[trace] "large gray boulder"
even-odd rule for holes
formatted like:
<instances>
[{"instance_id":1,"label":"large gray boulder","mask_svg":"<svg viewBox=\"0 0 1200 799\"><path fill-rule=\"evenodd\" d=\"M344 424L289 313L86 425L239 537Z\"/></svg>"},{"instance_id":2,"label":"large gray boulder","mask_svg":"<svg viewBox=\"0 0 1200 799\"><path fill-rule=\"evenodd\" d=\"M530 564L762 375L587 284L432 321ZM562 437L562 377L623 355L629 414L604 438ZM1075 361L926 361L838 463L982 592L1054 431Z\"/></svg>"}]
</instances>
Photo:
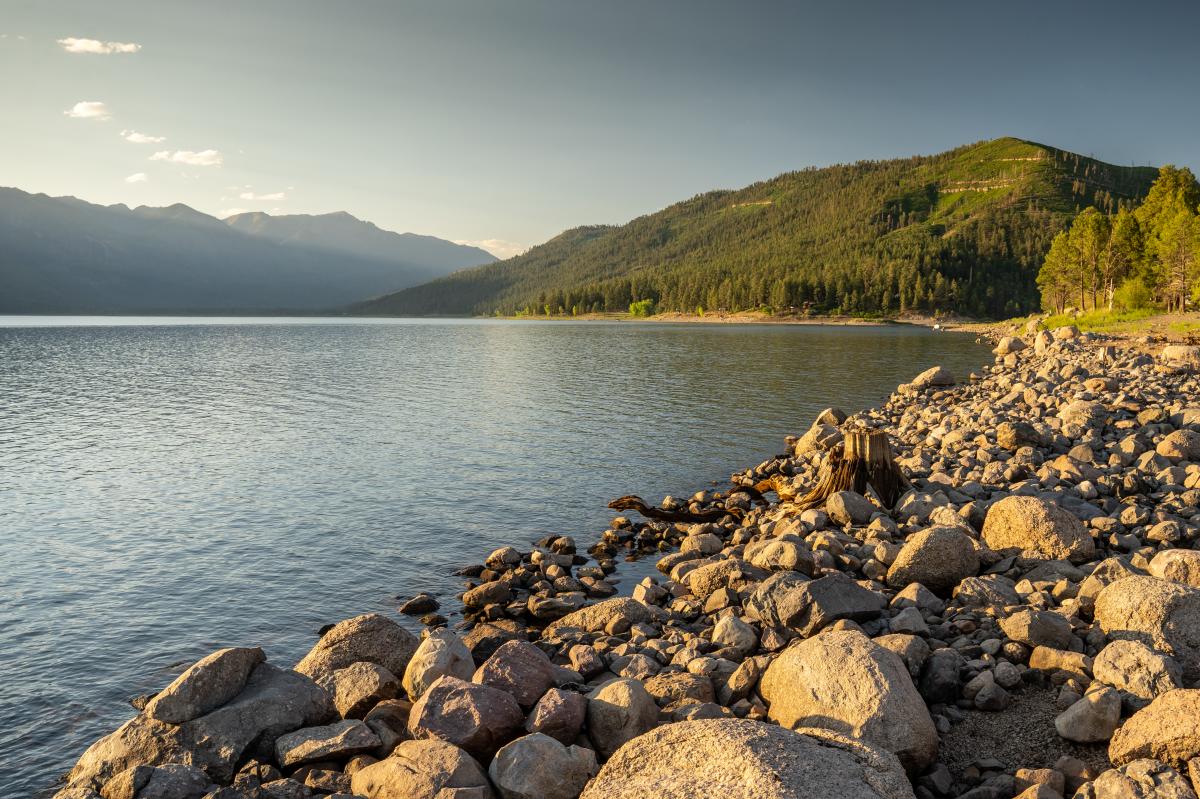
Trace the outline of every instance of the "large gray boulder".
<instances>
[{"instance_id":1,"label":"large gray boulder","mask_svg":"<svg viewBox=\"0 0 1200 799\"><path fill-rule=\"evenodd\" d=\"M461 680L451 676L444 676L435 682L412 708L408 723L409 733L416 739L440 739L457 746L484 762L520 731L524 721L524 716L515 698L505 691Z\"/></svg>"},{"instance_id":2,"label":"large gray boulder","mask_svg":"<svg viewBox=\"0 0 1200 799\"><path fill-rule=\"evenodd\" d=\"M329 681L329 689L333 696L335 708L343 718L362 718L380 702L395 698L400 690L401 684L399 679L384 667L365 661L360 661L344 668L334 671Z\"/></svg>"},{"instance_id":3,"label":"large gray boulder","mask_svg":"<svg viewBox=\"0 0 1200 799\"><path fill-rule=\"evenodd\" d=\"M433 683L442 676L450 675L463 680L471 680L475 667L471 653L461 638L452 631L442 628L431 632L420 644L407 665L402 681L404 689L412 701L418 700Z\"/></svg>"},{"instance_id":4,"label":"large gray boulder","mask_svg":"<svg viewBox=\"0 0 1200 799\"><path fill-rule=\"evenodd\" d=\"M408 740L400 743L388 758L367 766L353 774L351 784L353 794L370 799L413 799L417 797L454 797L457 790L465 797L470 790L474 799L493 799L494 795L488 780L478 762L462 749L440 740Z\"/></svg>"},{"instance_id":5,"label":"large gray boulder","mask_svg":"<svg viewBox=\"0 0 1200 799\"><path fill-rule=\"evenodd\" d=\"M1091 783L1085 786L1075 795L1075 799L1197 799L1187 776L1165 764L1149 758L1133 761L1118 768L1106 770Z\"/></svg>"},{"instance_id":6,"label":"large gray boulder","mask_svg":"<svg viewBox=\"0 0 1200 799\"><path fill-rule=\"evenodd\" d=\"M989 548L999 552L1015 552L1028 557L1081 562L1089 560L1095 556L1095 544L1082 522L1071 513L1039 497L1009 496L995 503L988 509L982 532L982 539Z\"/></svg>"},{"instance_id":7,"label":"large gray boulder","mask_svg":"<svg viewBox=\"0 0 1200 799\"><path fill-rule=\"evenodd\" d=\"M202 716L179 725L159 721L142 713L88 748L68 776L68 788L91 786L98 788L114 776L134 766L175 763L202 768L215 782L229 782L240 760L253 744L272 746L279 736L305 726L326 722L335 716L330 695L306 676L262 662L255 668L243 689L228 703Z\"/></svg>"},{"instance_id":8,"label":"large gray boulder","mask_svg":"<svg viewBox=\"0 0 1200 799\"><path fill-rule=\"evenodd\" d=\"M1108 755L1113 764L1119 766L1141 758L1152 758L1177 767L1185 766L1187 761L1200 755L1200 689L1178 689L1162 694L1132 716L1116 731L1109 744Z\"/></svg>"},{"instance_id":9,"label":"large gray boulder","mask_svg":"<svg viewBox=\"0 0 1200 799\"><path fill-rule=\"evenodd\" d=\"M1101 628L1111 639L1138 641L1173 657L1182 668L1185 677L1194 678L1200 675L1200 589L1148 576L1132 576L1117 580L1104 587L1097 597L1094 615Z\"/></svg>"},{"instance_id":10,"label":"large gray boulder","mask_svg":"<svg viewBox=\"0 0 1200 799\"><path fill-rule=\"evenodd\" d=\"M877 509L865 496L853 491L840 491L830 495L826 502L826 510L831 520L840 525L859 524L866 524Z\"/></svg>"},{"instance_id":11,"label":"large gray boulder","mask_svg":"<svg viewBox=\"0 0 1200 799\"><path fill-rule=\"evenodd\" d=\"M658 721L658 705L639 680L621 679L608 682L589 694L586 718L588 733L602 758L611 757L623 744L653 728Z\"/></svg>"},{"instance_id":12,"label":"large gray boulder","mask_svg":"<svg viewBox=\"0 0 1200 799\"><path fill-rule=\"evenodd\" d=\"M798 584L777 599L776 607L781 624L805 637L811 636L835 621L842 619L862 621L878 617L887 604L886 598L881 594L864 587L841 572L832 572L820 578Z\"/></svg>"},{"instance_id":13,"label":"large gray boulder","mask_svg":"<svg viewBox=\"0 0 1200 799\"><path fill-rule=\"evenodd\" d=\"M913 799L913 791L898 760L891 754L825 730L810 729L799 732L748 719L712 719L681 722L663 726L629 741L607 762L579 799L802 799Z\"/></svg>"},{"instance_id":14,"label":"large gray boulder","mask_svg":"<svg viewBox=\"0 0 1200 799\"><path fill-rule=\"evenodd\" d=\"M979 557L972 540L959 529L954 527L935 527L916 533L908 538L888 570L886 579L889 586L903 588L912 583L918 583L942 596L948 595L964 578L976 575L979 569Z\"/></svg>"},{"instance_id":15,"label":"large gray boulder","mask_svg":"<svg viewBox=\"0 0 1200 799\"><path fill-rule=\"evenodd\" d=\"M309 676L323 686L331 678L334 671L363 660L380 665L395 675L404 675L408 662L417 648L418 642L414 635L380 614L367 614L342 621L326 632L312 649L295 667L295 671Z\"/></svg>"},{"instance_id":16,"label":"large gray boulder","mask_svg":"<svg viewBox=\"0 0 1200 799\"><path fill-rule=\"evenodd\" d=\"M505 691L512 695L523 709L532 708L546 691L554 686L556 670L548 656L534 644L522 641L510 641L503 644L474 674L472 681Z\"/></svg>"},{"instance_id":17,"label":"large gray boulder","mask_svg":"<svg viewBox=\"0 0 1200 799\"><path fill-rule=\"evenodd\" d=\"M544 631L547 635L566 628L577 628L589 632L609 632L614 635L626 632L632 625L650 621L651 615L648 606L629 597L615 597L577 610L549 624Z\"/></svg>"},{"instance_id":18,"label":"large gray boulder","mask_svg":"<svg viewBox=\"0 0 1200 799\"><path fill-rule=\"evenodd\" d=\"M498 751L488 770L491 780L503 799L576 799L590 778L598 769L595 753L591 750L575 745L567 746L546 735L535 733L517 739L507 744Z\"/></svg>"},{"instance_id":19,"label":"large gray boulder","mask_svg":"<svg viewBox=\"0 0 1200 799\"><path fill-rule=\"evenodd\" d=\"M1115 688L1131 697L1131 704L1140 707L1167 691L1183 687L1181 672L1177 663L1171 658L1138 641L1116 639L1100 650L1093 663L1092 674L1097 681Z\"/></svg>"},{"instance_id":20,"label":"large gray boulder","mask_svg":"<svg viewBox=\"0 0 1200 799\"><path fill-rule=\"evenodd\" d=\"M345 759L356 754L368 752L378 748L382 741L364 721L351 719L324 726L304 728L279 737L275 744L276 759L280 766L287 768L313 761Z\"/></svg>"},{"instance_id":21,"label":"large gray boulder","mask_svg":"<svg viewBox=\"0 0 1200 799\"><path fill-rule=\"evenodd\" d=\"M925 704L900 657L855 630L830 630L791 646L770 664L760 682L760 694L769 704L768 717L786 727L822 727L894 753L910 773L918 773L932 762L938 750L938 735Z\"/></svg>"},{"instance_id":22,"label":"large gray boulder","mask_svg":"<svg viewBox=\"0 0 1200 799\"><path fill-rule=\"evenodd\" d=\"M242 691L255 667L266 660L262 648L225 648L210 654L186 670L147 704L144 711L146 715L159 721L176 724L190 721L227 703Z\"/></svg>"}]
</instances>

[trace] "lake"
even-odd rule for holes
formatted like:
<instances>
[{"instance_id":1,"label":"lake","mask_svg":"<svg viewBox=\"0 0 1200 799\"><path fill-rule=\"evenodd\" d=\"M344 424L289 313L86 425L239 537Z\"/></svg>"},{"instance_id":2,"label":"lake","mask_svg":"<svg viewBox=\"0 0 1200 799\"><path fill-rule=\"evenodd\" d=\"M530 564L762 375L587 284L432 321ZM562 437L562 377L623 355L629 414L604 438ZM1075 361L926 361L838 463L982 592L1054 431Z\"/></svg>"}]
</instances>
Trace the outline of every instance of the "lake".
<instances>
[{"instance_id":1,"label":"lake","mask_svg":"<svg viewBox=\"0 0 1200 799\"><path fill-rule=\"evenodd\" d=\"M854 327L436 320L41 318L0 316L0 646L4 661L0 683L0 780L5 796L34 795L73 763L88 744L133 715L128 698L165 686L182 667L221 646L262 645L274 661L290 665L313 644L320 626L367 611L395 614L396 599L429 590L450 610L461 583L450 572L505 544L524 546L550 533L574 535L584 549L606 528L609 499L632 492L657 503L666 494L689 495L784 450L783 436L802 433L821 409L834 404L849 412L880 402L897 384L940 362L962 377L991 358L974 337L909 326Z\"/></svg>"}]
</instances>

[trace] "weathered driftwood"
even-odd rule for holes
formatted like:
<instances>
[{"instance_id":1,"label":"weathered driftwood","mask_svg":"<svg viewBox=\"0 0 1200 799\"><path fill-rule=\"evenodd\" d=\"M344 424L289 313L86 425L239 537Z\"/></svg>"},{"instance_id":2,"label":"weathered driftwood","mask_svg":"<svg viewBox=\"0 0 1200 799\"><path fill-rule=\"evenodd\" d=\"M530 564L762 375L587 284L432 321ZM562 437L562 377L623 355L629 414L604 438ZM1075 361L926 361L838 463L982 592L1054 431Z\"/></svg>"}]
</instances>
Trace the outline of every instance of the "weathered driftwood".
<instances>
[{"instance_id":1,"label":"weathered driftwood","mask_svg":"<svg viewBox=\"0 0 1200 799\"><path fill-rule=\"evenodd\" d=\"M820 506L835 492L851 490L864 495L872 492L885 508L893 508L901 496L909 487L908 481L895 463L886 431L859 428L845 431L844 443L831 451L822 469L816 487L795 502L800 510Z\"/></svg>"},{"instance_id":2,"label":"weathered driftwood","mask_svg":"<svg viewBox=\"0 0 1200 799\"><path fill-rule=\"evenodd\" d=\"M642 498L634 495L626 495L609 502L608 507L615 510L624 511L632 510L647 518L664 521L696 523L718 521L732 512L722 507L713 508L698 512L685 509L675 510L668 510L648 505Z\"/></svg>"}]
</instances>

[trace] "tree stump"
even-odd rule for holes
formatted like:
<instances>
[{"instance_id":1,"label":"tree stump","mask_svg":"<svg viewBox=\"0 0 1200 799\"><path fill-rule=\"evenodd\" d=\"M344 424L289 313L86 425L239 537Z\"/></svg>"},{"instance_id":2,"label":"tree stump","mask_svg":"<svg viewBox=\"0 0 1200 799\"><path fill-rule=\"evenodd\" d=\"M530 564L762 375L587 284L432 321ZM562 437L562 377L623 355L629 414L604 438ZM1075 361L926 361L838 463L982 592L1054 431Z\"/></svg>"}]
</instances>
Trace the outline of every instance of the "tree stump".
<instances>
[{"instance_id":1,"label":"tree stump","mask_svg":"<svg viewBox=\"0 0 1200 799\"><path fill-rule=\"evenodd\" d=\"M843 445L831 451L822 469L817 485L796 503L800 510L811 508L825 503L829 496L840 491L852 490L865 496L871 491L886 509L892 509L910 484L895 463L886 431L862 428L845 431Z\"/></svg>"}]
</instances>

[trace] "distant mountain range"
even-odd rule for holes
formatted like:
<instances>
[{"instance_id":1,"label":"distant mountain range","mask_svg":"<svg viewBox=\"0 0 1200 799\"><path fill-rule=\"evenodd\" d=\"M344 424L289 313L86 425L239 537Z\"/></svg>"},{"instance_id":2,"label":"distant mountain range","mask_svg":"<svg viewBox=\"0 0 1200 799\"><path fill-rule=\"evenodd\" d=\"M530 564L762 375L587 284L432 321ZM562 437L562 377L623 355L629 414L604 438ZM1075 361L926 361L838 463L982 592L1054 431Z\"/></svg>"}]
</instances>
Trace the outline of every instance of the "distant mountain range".
<instances>
[{"instance_id":1,"label":"distant mountain range","mask_svg":"<svg viewBox=\"0 0 1200 799\"><path fill-rule=\"evenodd\" d=\"M261 213L238 214L223 221L181 204L164 207L99 206L71 197L53 197L0 187L0 313L178 313L318 311L339 308L362 299L422 283L465 267L494 262L495 257L483 250L427 236L386 231L343 212L320 215L273 216Z\"/></svg>"},{"instance_id":2,"label":"distant mountain range","mask_svg":"<svg viewBox=\"0 0 1200 799\"><path fill-rule=\"evenodd\" d=\"M708 192L619 226L590 226L571 229L515 258L469 269L354 306L355 313L388 315L553 314L626 310L632 301L652 300L657 309L687 312L760 308L868 314L950 311L977 316L1010 316L1036 309L1039 299L1034 279L1052 239L1082 208L1092 205L1110 213L1141 200L1158 173L1154 168L1117 166L1044 145L1011 137L961 147L938 155L856 163L788 173L738 190Z\"/></svg>"}]
</instances>

